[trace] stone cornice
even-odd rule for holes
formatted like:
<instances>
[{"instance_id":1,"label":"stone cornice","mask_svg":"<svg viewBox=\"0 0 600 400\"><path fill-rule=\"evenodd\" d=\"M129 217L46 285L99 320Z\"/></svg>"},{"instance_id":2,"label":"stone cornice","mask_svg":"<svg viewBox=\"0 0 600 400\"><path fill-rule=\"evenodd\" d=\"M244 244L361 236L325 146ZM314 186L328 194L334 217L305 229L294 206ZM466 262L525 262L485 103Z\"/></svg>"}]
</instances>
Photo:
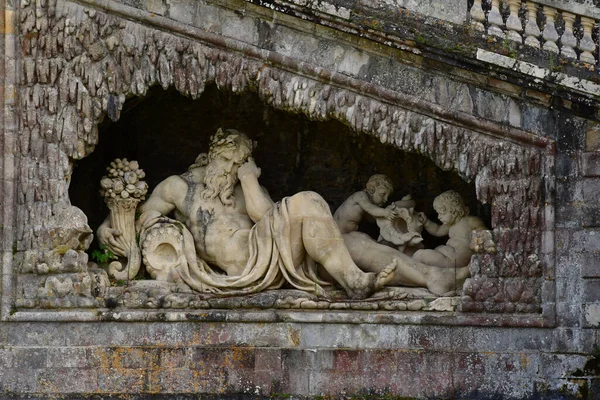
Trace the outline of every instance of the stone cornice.
<instances>
[{"instance_id":1,"label":"stone cornice","mask_svg":"<svg viewBox=\"0 0 600 400\"><path fill-rule=\"evenodd\" d=\"M596 19L600 19L600 8L596 7L591 7L587 5L572 1L558 0L535 0L535 2L542 5L546 5L557 9L567 11L575 14L587 16Z\"/></svg>"},{"instance_id":2,"label":"stone cornice","mask_svg":"<svg viewBox=\"0 0 600 400\"><path fill-rule=\"evenodd\" d=\"M37 321L54 322L221 322L254 323L296 323L351 324L409 325L476 326L498 327L507 326L534 327L552 327L554 322L539 315L520 315L516 316L492 314L459 314L449 313L381 311L363 311L359 313L351 311L336 311L328 310L328 312L303 310L217 310L143 311L121 310L117 311L100 309L92 311L19 311L13 314L9 320L16 322L33 322Z\"/></svg>"},{"instance_id":3,"label":"stone cornice","mask_svg":"<svg viewBox=\"0 0 600 400\"><path fill-rule=\"evenodd\" d=\"M452 18L448 21L414 10L405 9L400 5L392 8L389 1L369 6L370 2L352 3L343 1L337 2L319 2L319 5L299 3L293 0L243 0L249 3L255 4L341 31L360 36L377 43L409 52L454 66L458 66L482 74L497 72L505 80L575 102L580 102L588 106L596 107L598 94L576 89L570 84L562 84L568 82L596 82L598 74L591 65L584 66L565 60L558 61L558 55L519 44L503 42L497 39L484 36L473 30L466 22L457 24ZM542 78L529 76L521 71L482 61L477 55L482 51L493 52L533 65L549 72ZM569 2L562 2L563 8L579 14L587 12L593 17L600 9ZM569 79L554 79L557 74ZM546 1L549 5L554 2Z\"/></svg>"}]
</instances>

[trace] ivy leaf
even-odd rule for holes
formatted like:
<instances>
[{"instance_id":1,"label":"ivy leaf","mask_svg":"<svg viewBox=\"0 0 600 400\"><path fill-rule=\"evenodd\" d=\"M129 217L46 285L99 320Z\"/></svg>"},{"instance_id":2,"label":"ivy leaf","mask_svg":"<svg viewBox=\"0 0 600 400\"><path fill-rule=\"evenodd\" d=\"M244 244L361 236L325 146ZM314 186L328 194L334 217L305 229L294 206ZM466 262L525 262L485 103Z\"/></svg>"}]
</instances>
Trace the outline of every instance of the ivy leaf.
<instances>
[{"instance_id":1,"label":"ivy leaf","mask_svg":"<svg viewBox=\"0 0 600 400\"><path fill-rule=\"evenodd\" d=\"M100 250L95 250L91 252L91 256L92 260L99 264L104 264L111 260L115 259L117 258L114 253L102 246Z\"/></svg>"}]
</instances>

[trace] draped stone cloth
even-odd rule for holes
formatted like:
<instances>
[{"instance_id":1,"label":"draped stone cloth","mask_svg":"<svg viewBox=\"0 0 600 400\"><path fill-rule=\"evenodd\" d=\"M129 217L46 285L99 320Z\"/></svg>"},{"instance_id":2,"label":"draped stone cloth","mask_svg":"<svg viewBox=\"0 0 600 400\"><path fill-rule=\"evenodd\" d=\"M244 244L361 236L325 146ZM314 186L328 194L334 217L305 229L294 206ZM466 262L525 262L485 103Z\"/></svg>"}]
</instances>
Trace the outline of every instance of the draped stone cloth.
<instances>
[{"instance_id":1,"label":"draped stone cloth","mask_svg":"<svg viewBox=\"0 0 600 400\"><path fill-rule=\"evenodd\" d=\"M320 279L316 273L316 262L306 254L303 263L297 266L293 263L290 232L291 232L290 219L287 205L288 197L273 206L251 229L249 233L249 260L240 276L229 276L215 271L203 260L196 255L193 235L183 223L158 214L139 217L143 221L140 232L140 242L142 246L148 231L157 225L168 224L175 224L183 236L182 247L179 251L180 256L177 265L173 266L176 273L170 276L178 276L189 286L196 291L214 293L227 296L242 295L281 287L287 282L294 288L322 296L326 294L321 286L330 284Z\"/></svg>"}]
</instances>

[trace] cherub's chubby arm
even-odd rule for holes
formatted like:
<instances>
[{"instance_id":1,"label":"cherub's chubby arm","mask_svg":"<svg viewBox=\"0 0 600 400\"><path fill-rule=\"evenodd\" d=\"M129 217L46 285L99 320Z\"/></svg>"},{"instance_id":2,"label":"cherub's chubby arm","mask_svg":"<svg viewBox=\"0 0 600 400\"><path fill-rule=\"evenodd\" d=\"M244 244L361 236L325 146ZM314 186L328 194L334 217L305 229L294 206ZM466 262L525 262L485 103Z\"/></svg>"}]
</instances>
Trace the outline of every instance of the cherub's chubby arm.
<instances>
[{"instance_id":1,"label":"cherub's chubby arm","mask_svg":"<svg viewBox=\"0 0 600 400\"><path fill-rule=\"evenodd\" d=\"M264 215L273 207L274 203L265 188L260 185L258 181L261 171L256 165L253 159L249 159L246 163L239 167L238 172L238 178L241 184L247 212L250 217L255 223L261 220Z\"/></svg>"},{"instance_id":2,"label":"cherub's chubby arm","mask_svg":"<svg viewBox=\"0 0 600 400\"><path fill-rule=\"evenodd\" d=\"M441 237L448 236L450 228L450 226L445 224L439 225L436 223L430 220L425 216L424 228L432 235L437 237ZM421 213L419 213L423 215L425 214ZM420 214L420 218L422 218L421 216Z\"/></svg>"},{"instance_id":3,"label":"cherub's chubby arm","mask_svg":"<svg viewBox=\"0 0 600 400\"><path fill-rule=\"evenodd\" d=\"M383 218L390 219L394 218L397 214L393 209L389 208L383 208L378 206L373 203L368 194L364 191L360 191L352 195L354 201L361 207L363 211L375 218Z\"/></svg>"}]
</instances>

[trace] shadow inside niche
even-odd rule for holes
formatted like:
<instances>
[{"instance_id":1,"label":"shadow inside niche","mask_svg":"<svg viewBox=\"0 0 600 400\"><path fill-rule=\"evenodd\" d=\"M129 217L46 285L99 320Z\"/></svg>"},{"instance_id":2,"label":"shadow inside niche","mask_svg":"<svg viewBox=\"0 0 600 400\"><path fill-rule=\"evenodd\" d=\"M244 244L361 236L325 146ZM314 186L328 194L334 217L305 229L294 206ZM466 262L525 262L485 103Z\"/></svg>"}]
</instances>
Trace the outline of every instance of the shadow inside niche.
<instances>
[{"instance_id":1,"label":"shadow inside niche","mask_svg":"<svg viewBox=\"0 0 600 400\"><path fill-rule=\"evenodd\" d=\"M262 102L255 93L235 94L218 90L215 85L209 85L199 100L191 100L174 91L154 86L144 98L135 98L126 102L119 121L113 122L107 119L99 126L99 143L91 155L78 162L74 169L69 192L72 204L82 209L88 217L90 226L95 230L109 213L99 193L99 182L110 162L116 158L125 158L139 161L151 190L166 177L185 172L199 153L208 151L209 139L219 127L239 129L259 144L253 154L257 164L262 170L260 181L275 201L303 190L317 191L328 202L333 212L351 194L362 189L371 175L381 173L391 178L395 189L389 201L395 201L410 193L417 202L417 210L425 212L431 220L437 220L437 215L432 205L434 197L446 190L453 189L460 193L473 214L479 216L490 226L490 207L477 202L474 185L464 181L454 172L441 170L434 162L418 154L403 152L390 145L382 144L377 138L364 134L357 134L339 121L312 121L302 115L275 110ZM433 238L424 231L425 246L432 247L444 243L446 238ZM360 229L376 237L378 229L374 223L366 223Z\"/></svg>"}]
</instances>

